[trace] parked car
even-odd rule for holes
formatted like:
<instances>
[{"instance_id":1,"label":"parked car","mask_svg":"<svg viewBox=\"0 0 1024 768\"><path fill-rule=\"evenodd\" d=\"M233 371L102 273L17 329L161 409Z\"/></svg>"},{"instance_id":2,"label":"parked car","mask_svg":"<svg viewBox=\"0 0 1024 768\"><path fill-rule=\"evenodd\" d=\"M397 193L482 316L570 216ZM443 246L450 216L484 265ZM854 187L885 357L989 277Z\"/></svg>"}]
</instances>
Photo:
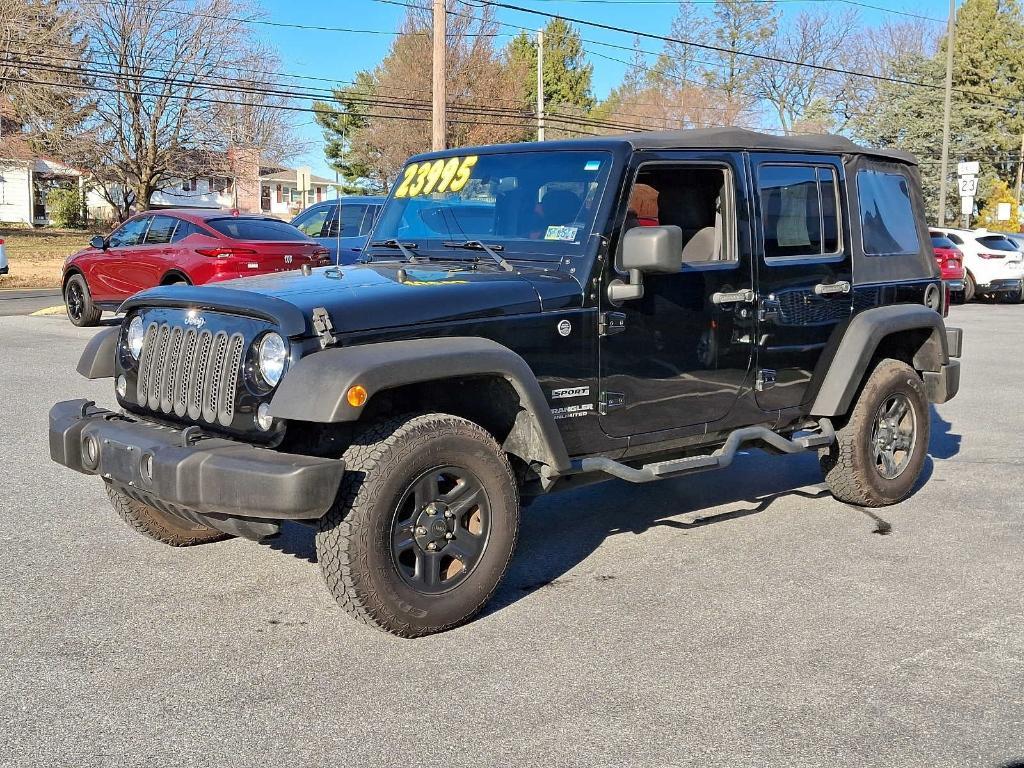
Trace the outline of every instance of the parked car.
<instances>
[{"instance_id":1,"label":"parked car","mask_svg":"<svg viewBox=\"0 0 1024 768\"><path fill-rule=\"evenodd\" d=\"M326 249L285 222L264 215L245 215L217 210L200 211L176 209L141 213L130 218L107 237L94 236L87 248L72 255L65 262L62 286L68 317L77 326L96 325L104 309L116 309L125 299L146 288L175 284L201 284L260 274L297 269L303 265L322 266L329 263Z\"/></svg>"},{"instance_id":2,"label":"parked car","mask_svg":"<svg viewBox=\"0 0 1024 768\"><path fill-rule=\"evenodd\" d=\"M290 222L306 234L328 249L333 264L351 264L357 261L383 204L385 198L376 196L347 196L337 199L314 204L300 213Z\"/></svg>"},{"instance_id":3,"label":"parked car","mask_svg":"<svg viewBox=\"0 0 1024 768\"><path fill-rule=\"evenodd\" d=\"M936 260L940 270L941 276L949 291L958 301L963 301L964 277L963 254L949 238L943 235L931 234L931 242Z\"/></svg>"},{"instance_id":4,"label":"parked car","mask_svg":"<svg viewBox=\"0 0 1024 768\"><path fill-rule=\"evenodd\" d=\"M442 631L467 621L487 604L509 567L520 526L520 499L614 478L637 484L728 467L741 450L760 445L773 454L817 453L825 481L837 499L866 508L896 503L918 486L927 457L933 403L947 402L959 390L962 333L944 324L943 288L928 238L914 157L900 151L861 147L839 136L780 136L723 128L446 150L411 158L374 226L369 263L251 279L214 287L156 288L128 300L124 322L93 337L77 367L87 377L109 379L120 414L82 398L55 404L50 412L48 443L53 461L101 480L116 512L137 532L173 547L200 544L233 535L259 540L279 533L286 519L314 524L317 561L327 586L344 610L372 625L408 638ZM657 206L643 213L650 227L628 223L644 189ZM817 548L829 548L836 537L816 528ZM193 577L186 565L169 579Z\"/></svg>"},{"instance_id":5,"label":"parked car","mask_svg":"<svg viewBox=\"0 0 1024 768\"><path fill-rule=\"evenodd\" d=\"M4 275L9 273L9 266L5 248L4 239L0 237L0 275Z\"/></svg>"},{"instance_id":6,"label":"parked car","mask_svg":"<svg viewBox=\"0 0 1024 768\"><path fill-rule=\"evenodd\" d=\"M967 303L977 296L986 296L1016 303L1024 299L1024 253L1003 235L982 229L974 230L955 229L934 227L930 230L932 235L946 236L962 252L965 271L963 299Z\"/></svg>"},{"instance_id":7,"label":"parked car","mask_svg":"<svg viewBox=\"0 0 1024 768\"><path fill-rule=\"evenodd\" d=\"M1018 233L1011 233L1004 232L1000 233L997 233L1002 235L1012 242L1019 250L1024 251L1024 233L1016 232Z\"/></svg>"}]
</instances>

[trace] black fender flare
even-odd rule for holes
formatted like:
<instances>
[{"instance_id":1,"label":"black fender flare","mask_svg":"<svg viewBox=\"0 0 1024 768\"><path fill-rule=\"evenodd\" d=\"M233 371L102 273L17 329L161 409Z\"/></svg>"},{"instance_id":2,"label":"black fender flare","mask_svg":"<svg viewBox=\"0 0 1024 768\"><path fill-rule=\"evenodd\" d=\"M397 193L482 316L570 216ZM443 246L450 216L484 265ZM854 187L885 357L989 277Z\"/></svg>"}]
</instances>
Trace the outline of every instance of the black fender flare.
<instances>
[{"instance_id":1,"label":"black fender flare","mask_svg":"<svg viewBox=\"0 0 1024 768\"><path fill-rule=\"evenodd\" d=\"M914 330L925 330L929 332L923 344L915 351L912 364L920 372L938 372L949 363L946 328L942 318L936 311L922 305L900 304L873 308L859 313L850 320L819 388L810 411L810 415L831 417L846 414L880 342L891 334Z\"/></svg>"},{"instance_id":2,"label":"black fender flare","mask_svg":"<svg viewBox=\"0 0 1024 768\"><path fill-rule=\"evenodd\" d=\"M438 338L394 341L327 349L304 357L285 374L271 402L270 415L280 418L321 423L349 422L358 420L365 406L351 406L345 397L350 387L359 384L369 392L368 403L375 394L402 385L481 375L500 376L509 382L517 394L525 417L517 420L513 432L529 432L516 435L516 444L531 446L525 459L542 462L559 471L569 470L570 460L546 399L533 372L523 358L510 349L492 340L473 337Z\"/></svg>"},{"instance_id":3,"label":"black fender flare","mask_svg":"<svg viewBox=\"0 0 1024 768\"><path fill-rule=\"evenodd\" d=\"M79 374L88 379L113 378L115 371L115 355L121 329L119 325L106 328L93 336L87 344L78 362L76 369Z\"/></svg>"}]
</instances>

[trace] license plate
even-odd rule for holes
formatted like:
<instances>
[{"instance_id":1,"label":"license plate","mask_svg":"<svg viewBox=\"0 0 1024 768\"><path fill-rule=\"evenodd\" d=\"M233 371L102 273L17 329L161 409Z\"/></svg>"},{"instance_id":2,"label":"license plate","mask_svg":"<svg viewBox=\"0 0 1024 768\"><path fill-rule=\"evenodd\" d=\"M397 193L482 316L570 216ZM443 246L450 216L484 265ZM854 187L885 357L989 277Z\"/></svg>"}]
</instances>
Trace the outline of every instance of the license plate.
<instances>
[{"instance_id":1,"label":"license plate","mask_svg":"<svg viewBox=\"0 0 1024 768\"><path fill-rule=\"evenodd\" d=\"M110 475L113 479L125 482L136 480L136 473L140 452L137 448L111 440L102 446L102 473Z\"/></svg>"}]
</instances>

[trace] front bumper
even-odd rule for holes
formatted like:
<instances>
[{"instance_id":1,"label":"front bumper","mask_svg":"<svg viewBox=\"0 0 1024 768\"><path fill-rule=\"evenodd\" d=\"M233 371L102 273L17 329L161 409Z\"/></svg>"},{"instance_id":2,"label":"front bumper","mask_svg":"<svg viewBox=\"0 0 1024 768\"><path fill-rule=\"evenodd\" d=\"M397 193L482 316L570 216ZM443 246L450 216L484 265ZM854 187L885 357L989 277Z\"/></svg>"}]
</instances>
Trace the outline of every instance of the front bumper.
<instances>
[{"instance_id":1,"label":"front bumper","mask_svg":"<svg viewBox=\"0 0 1024 768\"><path fill-rule=\"evenodd\" d=\"M56 403L49 413L49 442L52 460L83 474L99 475L115 484L136 490L142 495L203 514L229 515L277 520L320 518L331 507L344 471L343 461L284 453L239 442L195 434L195 428L181 430L98 408L84 399Z\"/></svg>"}]
</instances>

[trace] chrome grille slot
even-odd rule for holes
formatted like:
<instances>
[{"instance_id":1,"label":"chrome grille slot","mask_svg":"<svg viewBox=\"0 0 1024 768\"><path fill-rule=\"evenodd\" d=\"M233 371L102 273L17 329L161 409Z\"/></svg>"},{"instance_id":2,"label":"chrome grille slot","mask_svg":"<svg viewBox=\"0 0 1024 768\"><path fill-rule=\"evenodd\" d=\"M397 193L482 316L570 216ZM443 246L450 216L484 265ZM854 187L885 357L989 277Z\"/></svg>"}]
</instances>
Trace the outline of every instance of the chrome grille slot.
<instances>
[{"instance_id":1,"label":"chrome grille slot","mask_svg":"<svg viewBox=\"0 0 1024 768\"><path fill-rule=\"evenodd\" d=\"M205 330L200 333L195 353L193 367L195 372L189 382L188 399L188 417L194 420L198 420L202 414L203 393L208 365L208 357L212 340L212 334Z\"/></svg>"},{"instance_id":2,"label":"chrome grille slot","mask_svg":"<svg viewBox=\"0 0 1024 768\"><path fill-rule=\"evenodd\" d=\"M230 425L234 414L234 402L244 343L243 335L235 333L229 340L225 357L227 363L222 370L220 394L217 406L217 419L224 426Z\"/></svg>"},{"instance_id":3,"label":"chrome grille slot","mask_svg":"<svg viewBox=\"0 0 1024 768\"><path fill-rule=\"evenodd\" d=\"M160 400L163 387L163 379L170 329L168 325L164 324L159 327L154 346L154 353L150 366L148 387L149 391L148 407L153 410L157 410L160 405Z\"/></svg>"},{"instance_id":4,"label":"chrome grille slot","mask_svg":"<svg viewBox=\"0 0 1024 768\"><path fill-rule=\"evenodd\" d=\"M137 404L150 410L226 427L231 427L237 408L236 398L243 395L240 384L247 342L245 333L211 329L199 329L171 319L167 321L158 318L158 322L151 322L145 330L136 386Z\"/></svg>"},{"instance_id":5,"label":"chrome grille slot","mask_svg":"<svg viewBox=\"0 0 1024 768\"><path fill-rule=\"evenodd\" d=\"M221 384L221 375L228 338L226 333L218 332L213 338L206 373L206 379L201 418L205 421L212 423L217 419L217 399Z\"/></svg>"},{"instance_id":6,"label":"chrome grille slot","mask_svg":"<svg viewBox=\"0 0 1024 768\"><path fill-rule=\"evenodd\" d=\"M140 362L137 384L136 400L140 404L146 404L148 400L148 385L149 371L152 364L154 345L158 327L156 323L151 323L148 327L145 333L143 343L143 350Z\"/></svg>"}]
</instances>

